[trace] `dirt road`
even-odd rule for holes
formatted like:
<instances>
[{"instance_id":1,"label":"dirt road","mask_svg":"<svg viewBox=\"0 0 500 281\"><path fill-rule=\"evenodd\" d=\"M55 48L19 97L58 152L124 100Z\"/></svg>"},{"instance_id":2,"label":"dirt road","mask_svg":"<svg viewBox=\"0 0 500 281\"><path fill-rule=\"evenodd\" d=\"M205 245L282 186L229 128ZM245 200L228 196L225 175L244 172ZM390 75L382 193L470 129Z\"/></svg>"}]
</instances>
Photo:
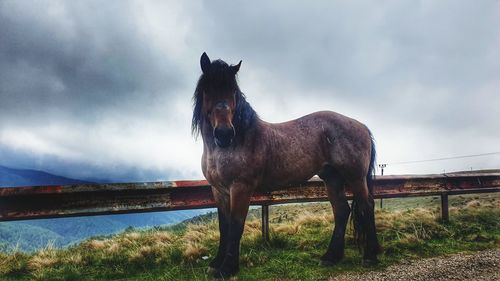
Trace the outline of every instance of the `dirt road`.
<instances>
[{"instance_id":1,"label":"dirt road","mask_svg":"<svg viewBox=\"0 0 500 281\"><path fill-rule=\"evenodd\" d=\"M500 249L492 249L471 254L456 254L451 256L432 258L406 262L391 266L382 271L377 271L361 274L356 274L350 273L331 277L330 280L368 280L372 281L379 280L400 280L408 281L412 280L417 281L437 280L441 281L452 280L500 280Z\"/></svg>"}]
</instances>

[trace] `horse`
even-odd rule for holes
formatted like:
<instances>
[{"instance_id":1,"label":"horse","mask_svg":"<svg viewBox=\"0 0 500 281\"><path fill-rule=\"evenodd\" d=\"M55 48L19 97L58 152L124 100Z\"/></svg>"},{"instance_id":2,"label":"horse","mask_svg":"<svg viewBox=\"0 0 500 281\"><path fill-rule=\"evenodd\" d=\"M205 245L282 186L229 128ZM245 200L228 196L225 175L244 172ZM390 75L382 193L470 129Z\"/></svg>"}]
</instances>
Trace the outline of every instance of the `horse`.
<instances>
[{"instance_id":1,"label":"horse","mask_svg":"<svg viewBox=\"0 0 500 281\"><path fill-rule=\"evenodd\" d=\"M380 248L376 233L374 212L373 185L375 158L375 147L371 132L365 125L353 119L331 111L316 112L288 122L274 124L263 121L247 101L237 82L237 74L241 66L242 61L235 65L229 65L221 59L212 61L205 52L200 59L201 73L193 97L192 132L195 138L201 133L203 141L203 152L201 162L202 172L210 185L217 208L220 237L217 254L209 264L209 270L214 277L223 278L235 275L239 269L240 242L243 232L251 197L255 190L264 192L305 182L313 176L318 175L324 182L334 214L334 229L327 251L320 259L320 265L330 266L339 262L344 256L344 240L347 223L351 212L356 240L363 252L363 263L370 264L376 263ZM353 195L352 211L348 203L345 192L347 188Z\"/></svg>"}]
</instances>

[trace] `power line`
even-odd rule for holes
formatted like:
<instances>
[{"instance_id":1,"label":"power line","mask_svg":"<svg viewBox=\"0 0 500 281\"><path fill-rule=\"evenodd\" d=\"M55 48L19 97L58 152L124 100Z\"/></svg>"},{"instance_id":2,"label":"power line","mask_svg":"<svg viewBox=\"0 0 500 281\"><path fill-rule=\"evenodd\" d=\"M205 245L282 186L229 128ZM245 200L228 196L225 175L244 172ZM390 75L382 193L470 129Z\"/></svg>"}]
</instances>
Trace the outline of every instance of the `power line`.
<instances>
[{"instance_id":1,"label":"power line","mask_svg":"<svg viewBox=\"0 0 500 281\"><path fill-rule=\"evenodd\" d=\"M408 164L417 163L430 162L447 160L456 159L468 158L485 156L492 155L500 154L500 152L491 152L489 153L475 154L471 155L467 155L448 157L438 158L421 160L407 161L398 162L394 162L384 163L387 165L393 165Z\"/></svg>"}]
</instances>

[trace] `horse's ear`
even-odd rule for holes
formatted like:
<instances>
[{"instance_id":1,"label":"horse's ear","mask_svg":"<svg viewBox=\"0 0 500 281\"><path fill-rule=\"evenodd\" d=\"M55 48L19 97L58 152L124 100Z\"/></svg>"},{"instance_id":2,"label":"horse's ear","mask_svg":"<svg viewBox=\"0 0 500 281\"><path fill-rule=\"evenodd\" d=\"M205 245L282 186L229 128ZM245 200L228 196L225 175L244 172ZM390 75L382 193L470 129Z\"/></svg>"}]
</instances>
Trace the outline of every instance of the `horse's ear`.
<instances>
[{"instance_id":1,"label":"horse's ear","mask_svg":"<svg viewBox=\"0 0 500 281\"><path fill-rule=\"evenodd\" d=\"M236 74L239 70L242 62L240 59L240 62L236 65L231 66L231 69L234 74Z\"/></svg>"},{"instance_id":2,"label":"horse's ear","mask_svg":"<svg viewBox=\"0 0 500 281\"><path fill-rule=\"evenodd\" d=\"M205 51L201 56L200 61L201 68L204 74L207 74L209 72L211 64L211 61Z\"/></svg>"}]
</instances>

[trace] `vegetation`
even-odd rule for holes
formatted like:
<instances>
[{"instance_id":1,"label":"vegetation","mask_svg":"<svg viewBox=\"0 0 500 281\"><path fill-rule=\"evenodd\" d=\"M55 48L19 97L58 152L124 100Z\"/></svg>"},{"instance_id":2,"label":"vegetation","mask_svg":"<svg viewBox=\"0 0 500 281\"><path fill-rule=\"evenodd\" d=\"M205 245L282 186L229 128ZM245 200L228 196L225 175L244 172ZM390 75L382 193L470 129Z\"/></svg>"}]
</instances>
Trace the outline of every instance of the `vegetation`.
<instances>
[{"instance_id":1,"label":"vegetation","mask_svg":"<svg viewBox=\"0 0 500 281\"><path fill-rule=\"evenodd\" d=\"M72 245L94 236L104 235L108 235L121 232L130 226L140 228L150 227L155 225L176 223L205 212L202 210L186 210L178 211L137 214L107 215L90 217L76 217L52 219L44 219L13 222L0 222L0 251L8 251L17 250L25 252L30 252L42 249L49 243L55 248L59 248Z\"/></svg>"},{"instance_id":2,"label":"vegetation","mask_svg":"<svg viewBox=\"0 0 500 281\"><path fill-rule=\"evenodd\" d=\"M329 204L323 203L296 204L271 207L271 241L268 245L262 241L259 209L251 210L242 243L241 268L237 280L326 280L342 272L376 270L403 260L499 247L500 243L500 195L454 196L450 198L450 223L440 223L439 198L384 199L384 208L376 211L379 238L385 251L380 257L380 264L374 268L361 267L361 256L353 242L351 229L347 235L346 259L334 267L319 267L319 258L326 249L332 230L332 216ZM214 255L218 241L217 223L214 214L207 214L171 227L140 230L130 229L120 234L104 237L97 237L59 251L49 244L45 249L30 254L14 252L0 254L0 279L7 280L212 280L205 273L210 257Z\"/></svg>"}]
</instances>

